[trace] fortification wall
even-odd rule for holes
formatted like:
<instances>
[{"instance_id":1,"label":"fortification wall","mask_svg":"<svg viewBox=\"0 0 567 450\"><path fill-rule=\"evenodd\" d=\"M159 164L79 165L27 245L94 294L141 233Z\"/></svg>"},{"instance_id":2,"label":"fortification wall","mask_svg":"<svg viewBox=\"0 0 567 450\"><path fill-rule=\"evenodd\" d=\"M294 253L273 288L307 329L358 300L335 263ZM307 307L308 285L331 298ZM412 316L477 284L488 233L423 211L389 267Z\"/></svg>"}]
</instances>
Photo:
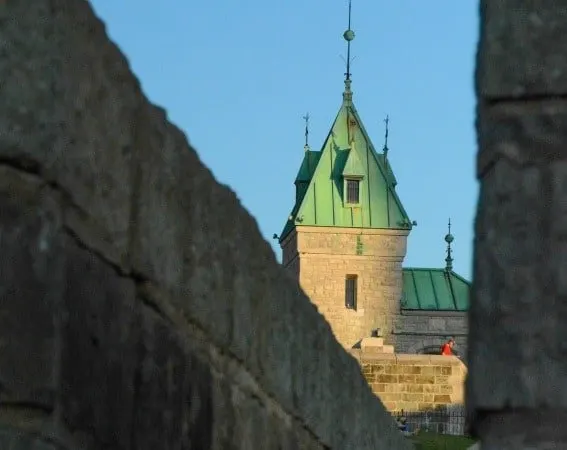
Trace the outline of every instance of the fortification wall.
<instances>
[{"instance_id":1,"label":"fortification wall","mask_svg":"<svg viewBox=\"0 0 567 450\"><path fill-rule=\"evenodd\" d=\"M149 104L119 50L108 41L103 24L95 18L87 1L79 0L5 1L0 9L0 72L2 99L0 106L0 332L0 448L69 449L327 449L409 449L362 376L357 362L338 345L329 327L296 284L278 265L269 246L260 236L257 225L230 190L216 182L187 143L184 135L167 121L164 111Z\"/></svg>"},{"instance_id":2,"label":"fortification wall","mask_svg":"<svg viewBox=\"0 0 567 450\"><path fill-rule=\"evenodd\" d=\"M404 312L400 313L394 322L394 340L396 352L400 353L417 354L432 350L438 350L448 337L454 337L456 342L455 350L459 356L466 358L468 347L468 325L467 314L464 312Z\"/></svg>"},{"instance_id":3,"label":"fortification wall","mask_svg":"<svg viewBox=\"0 0 567 450\"><path fill-rule=\"evenodd\" d=\"M464 404L464 393L467 368L458 358L438 355L411 355L374 353L370 351L352 350L352 354L358 359L364 376L375 394L380 398L387 409L393 412L402 410L407 413L422 411L437 411L446 410L453 406Z\"/></svg>"}]
</instances>

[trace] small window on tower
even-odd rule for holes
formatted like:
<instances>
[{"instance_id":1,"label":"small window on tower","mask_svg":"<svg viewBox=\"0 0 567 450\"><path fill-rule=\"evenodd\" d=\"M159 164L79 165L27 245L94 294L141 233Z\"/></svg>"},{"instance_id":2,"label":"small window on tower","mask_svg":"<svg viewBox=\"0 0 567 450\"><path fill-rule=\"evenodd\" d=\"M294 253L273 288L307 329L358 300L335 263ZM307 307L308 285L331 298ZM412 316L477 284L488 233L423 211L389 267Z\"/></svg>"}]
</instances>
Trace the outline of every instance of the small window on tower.
<instances>
[{"instance_id":1,"label":"small window on tower","mask_svg":"<svg viewBox=\"0 0 567 450\"><path fill-rule=\"evenodd\" d=\"M356 180L348 179L346 182L346 204L359 204L359 194L360 190L359 188L360 184L360 180Z\"/></svg>"},{"instance_id":2,"label":"small window on tower","mask_svg":"<svg viewBox=\"0 0 567 450\"><path fill-rule=\"evenodd\" d=\"M357 308L357 275L347 275L346 279L345 288L345 305L347 309L351 309L356 310Z\"/></svg>"}]
</instances>

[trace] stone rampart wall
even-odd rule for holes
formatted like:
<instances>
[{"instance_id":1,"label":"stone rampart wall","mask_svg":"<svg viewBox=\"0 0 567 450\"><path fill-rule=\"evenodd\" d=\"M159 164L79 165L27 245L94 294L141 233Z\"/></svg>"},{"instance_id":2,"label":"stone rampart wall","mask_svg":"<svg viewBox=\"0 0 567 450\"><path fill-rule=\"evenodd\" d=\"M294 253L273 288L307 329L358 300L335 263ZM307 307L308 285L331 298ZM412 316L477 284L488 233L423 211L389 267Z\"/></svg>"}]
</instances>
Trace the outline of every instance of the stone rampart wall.
<instances>
[{"instance_id":1,"label":"stone rampart wall","mask_svg":"<svg viewBox=\"0 0 567 450\"><path fill-rule=\"evenodd\" d=\"M429 349L440 348L448 337L454 337L456 342L455 350L462 358L466 358L468 343L468 322L466 313L405 312L397 316L394 322L394 342L396 352L400 353L415 354L422 353Z\"/></svg>"},{"instance_id":2,"label":"stone rampart wall","mask_svg":"<svg viewBox=\"0 0 567 450\"><path fill-rule=\"evenodd\" d=\"M436 355L375 354L371 351L352 350L353 355L358 359L364 376L370 385L373 391L382 401L388 410L394 412L402 410L407 413L422 411L440 411L456 405L463 405L465 381L467 370L465 366L458 358Z\"/></svg>"},{"instance_id":3,"label":"stone rampart wall","mask_svg":"<svg viewBox=\"0 0 567 450\"><path fill-rule=\"evenodd\" d=\"M327 323L278 263L256 224L229 189L217 183L178 129L168 122L164 111L149 104L119 50L108 41L103 24L94 17L88 2L81 0L4 1L0 9L0 93L0 344L0 447L21 449L292 449L403 449L409 447L362 376L357 362L338 345Z\"/></svg>"}]
</instances>

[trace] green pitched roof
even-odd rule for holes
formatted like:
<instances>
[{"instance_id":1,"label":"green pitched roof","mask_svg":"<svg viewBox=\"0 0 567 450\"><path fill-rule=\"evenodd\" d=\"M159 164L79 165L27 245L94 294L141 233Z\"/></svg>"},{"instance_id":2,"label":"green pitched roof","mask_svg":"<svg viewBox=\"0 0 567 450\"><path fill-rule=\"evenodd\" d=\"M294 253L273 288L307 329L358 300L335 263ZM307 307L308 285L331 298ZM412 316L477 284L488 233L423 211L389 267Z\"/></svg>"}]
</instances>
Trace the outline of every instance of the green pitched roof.
<instances>
[{"instance_id":1,"label":"green pitched roof","mask_svg":"<svg viewBox=\"0 0 567 450\"><path fill-rule=\"evenodd\" d=\"M306 152L296 180L297 191L295 204L280 237L281 242L296 225L373 228L411 229L411 222L395 190L396 182L391 166L383 154L377 153L363 125L350 96L350 91L345 91L344 99L321 150L317 152L310 151ZM345 175L360 177L360 204L356 206L345 205L343 197Z\"/></svg>"},{"instance_id":2,"label":"green pitched roof","mask_svg":"<svg viewBox=\"0 0 567 450\"><path fill-rule=\"evenodd\" d=\"M303 160L297 175L295 182L296 184L299 182L306 182L310 181L312 177L322 152L317 152L306 149Z\"/></svg>"},{"instance_id":3,"label":"green pitched roof","mask_svg":"<svg viewBox=\"0 0 567 450\"><path fill-rule=\"evenodd\" d=\"M353 150L349 150L345 155L346 157L346 162L342 171L342 176L352 176L363 177L366 173L362 164L359 157L356 155L359 153ZM338 163L337 166L341 166Z\"/></svg>"},{"instance_id":4,"label":"green pitched roof","mask_svg":"<svg viewBox=\"0 0 567 450\"><path fill-rule=\"evenodd\" d=\"M471 286L469 282L454 272L443 269L409 268L403 268L403 291L401 305L402 310L452 311L468 312Z\"/></svg>"}]
</instances>

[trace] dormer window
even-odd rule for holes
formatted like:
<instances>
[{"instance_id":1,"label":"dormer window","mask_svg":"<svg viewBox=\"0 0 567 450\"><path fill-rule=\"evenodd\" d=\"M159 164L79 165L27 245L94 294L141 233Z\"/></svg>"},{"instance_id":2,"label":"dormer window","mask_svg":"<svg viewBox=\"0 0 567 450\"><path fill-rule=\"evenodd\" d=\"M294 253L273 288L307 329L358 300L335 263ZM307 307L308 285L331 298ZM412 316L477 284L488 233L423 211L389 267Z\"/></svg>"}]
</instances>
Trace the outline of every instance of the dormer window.
<instances>
[{"instance_id":1,"label":"dormer window","mask_svg":"<svg viewBox=\"0 0 567 450\"><path fill-rule=\"evenodd\" d=\"M346 189L346 203L350 205L356 205L360 203L360 179L345 179Z\"/></svg>"}]
</instances>

